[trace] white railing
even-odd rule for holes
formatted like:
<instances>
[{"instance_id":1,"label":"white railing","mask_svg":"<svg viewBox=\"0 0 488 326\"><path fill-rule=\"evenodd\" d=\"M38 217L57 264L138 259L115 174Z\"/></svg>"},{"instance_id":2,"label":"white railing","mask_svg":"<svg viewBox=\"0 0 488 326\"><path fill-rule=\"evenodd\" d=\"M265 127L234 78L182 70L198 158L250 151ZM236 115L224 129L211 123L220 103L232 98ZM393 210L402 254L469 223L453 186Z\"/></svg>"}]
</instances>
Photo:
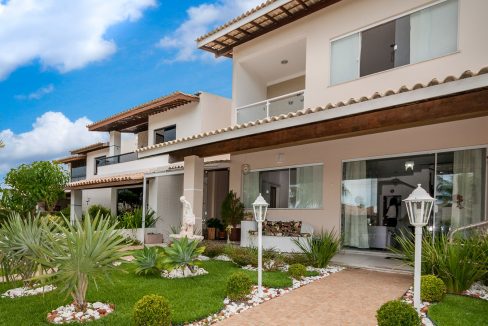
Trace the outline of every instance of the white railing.
<instances>
[{"instance_id":1,"label":"white railing","mask_svg":"<svg viewBox=\"0 0 488 326\"><path fill-rule=\"evenodd\" d=\"M244 123L282 114L286 114L290 112L295 112L304 108L304 90L300 90L295 92L258 102L237 108L236 109L236 122L239 124Z\"/></svg>"}]
</instances>

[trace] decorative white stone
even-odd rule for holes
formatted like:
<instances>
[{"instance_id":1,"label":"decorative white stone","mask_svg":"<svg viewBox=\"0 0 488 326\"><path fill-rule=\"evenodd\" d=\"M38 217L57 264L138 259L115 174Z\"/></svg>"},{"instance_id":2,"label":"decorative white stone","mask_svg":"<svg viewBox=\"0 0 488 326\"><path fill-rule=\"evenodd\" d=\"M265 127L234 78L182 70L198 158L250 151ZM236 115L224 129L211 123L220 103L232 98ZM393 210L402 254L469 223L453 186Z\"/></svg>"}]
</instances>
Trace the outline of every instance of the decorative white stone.
<instances>
[{"instance_id":1,"label":"decorative white stone","mask_svg":"<svg viewBox=\"0 0 488 326\"><path fill-rule=\"evenodd\" d=\"M222 261L227 261L231 262L233 260L230 257L224 254L220 254L222 255L217 256L212 259Z\"/></svg>"},{"instance_id":2,"label":"decorative white stone","mask_svg":"<svg viewBox=\"0 0 488 326\"><path fill-rule=\"evenodd\" d=\"M76 307L72 304L64 306L59 307L48 314L47 318L51 323L58 324L63 324L75 322L79 323L88 321L93 320L97 320L111 313L114 309L112 305L107 304L98 302L92 304L88 302L86 311L76 311Z\"/></svg>"},{"instance_id":3,"label":"decorative white stone","mask_svg":"<svg viewBox=\"0 0 488 326\"><path fill-rule=\"evenodd\" d=\"M52 285L38 286L37 288L35 284L33 288L26 287L16 288L8 290L1 295L1 297L9 298L13 298L36 295L53 291L56 287Z\"/></svg>"},{"instance_id":4,"label":"decorative white stone","mask_svg":"<svg viewBox=\"0 0 488 326\"><path fill-rule=\"evenodd\" d=\"M198 267L193 267L193 271L192 271L187 267L183 268L185 269L180 268L176 268L172 270L163 270L160 277L172 279L177 278L184 278L191 277L208 274L208 273L205 269Z\"/></svg>"}]
</instances>

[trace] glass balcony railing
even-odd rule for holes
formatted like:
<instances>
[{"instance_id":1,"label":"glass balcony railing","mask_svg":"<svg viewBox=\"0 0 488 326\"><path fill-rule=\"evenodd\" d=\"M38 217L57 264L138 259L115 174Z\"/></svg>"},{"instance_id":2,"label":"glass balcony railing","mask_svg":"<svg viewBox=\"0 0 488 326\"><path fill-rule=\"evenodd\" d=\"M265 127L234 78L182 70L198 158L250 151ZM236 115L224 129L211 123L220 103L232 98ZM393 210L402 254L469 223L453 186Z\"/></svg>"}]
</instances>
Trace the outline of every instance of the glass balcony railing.
<instances>
[{"instance_id":1,"label":"glass balcony railing","mask_svg":"<svg viewBox=\"0 0 488 326\"><path fill-rule=\"evenodd\" d=\"M133 152L129 153L127 153L108 157L104 157L97 159L96 164L97 167L110 165L122 163L137 160L138 158L137 153Z\"/></svg>"},{"instance_id":2,"label":"glass balcony railing","mask_svg":"<svg viewBox=\"0 0 488 326\"><path fill-rule=\"evenodd\" d=\"M288 113L291 112L295 112L304 108L304 90L295 92L263 101L237 108L236 110L237 118L236 120L238 124L257 120Z\"/></svg>"},{"instance_id":3,"label":"glass balcony railing","mask_svg":"<svg viewBox=\"0 0 488 326\"><path fill-rule=\"evenodd\" d=\"M75 167L71 168L71 182L79 181L82 180L86 179L86 166L78 166L80 167Z\"/></svg>"}]
</instances>

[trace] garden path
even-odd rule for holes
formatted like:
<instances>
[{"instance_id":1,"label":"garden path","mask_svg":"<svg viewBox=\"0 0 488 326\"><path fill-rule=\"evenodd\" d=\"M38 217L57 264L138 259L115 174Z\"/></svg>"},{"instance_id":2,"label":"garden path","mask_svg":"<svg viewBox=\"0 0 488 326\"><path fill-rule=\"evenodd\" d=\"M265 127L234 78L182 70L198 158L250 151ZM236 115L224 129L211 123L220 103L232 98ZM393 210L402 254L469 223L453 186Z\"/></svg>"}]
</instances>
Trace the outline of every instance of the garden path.
<instances>
[{"instance_id":1,"label":"garden path","mask_svg":"<svg viewBox=\"0 0 488 326\"><path fill-rule=\"evenodd\" d=\"M308 326L315 325L376 325L375 311L387 301L401 297L413 282L412 276L390 273L378 272L359 269L346 269L293 291L285 295L269 301L216 324L220 326L265 325L304 325Z\"/></svg>"}]
</instances>

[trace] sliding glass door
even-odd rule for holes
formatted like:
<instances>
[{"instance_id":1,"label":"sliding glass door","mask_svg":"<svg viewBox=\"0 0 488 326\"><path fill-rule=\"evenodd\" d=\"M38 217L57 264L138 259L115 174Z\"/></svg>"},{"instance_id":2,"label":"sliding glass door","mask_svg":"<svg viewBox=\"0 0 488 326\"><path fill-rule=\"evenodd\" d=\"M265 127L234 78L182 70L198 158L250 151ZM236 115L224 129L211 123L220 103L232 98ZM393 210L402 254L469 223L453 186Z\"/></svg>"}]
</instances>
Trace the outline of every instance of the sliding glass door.
<instances>
[{"instance_id":1,"label":"sliding glass door","mask_svg":"<svg viewBox=\"0 0 488 326\"><path fill-rule=\"evenodd\" d=\"M428 230L434 233L447 233L451 229L481 221L484 217L485 207L486 149L468 150L369 160L347 162L343 163L342 203L342 230L345 246L362 249L386 249L395 245L395 236L403 230L407 231L411 229L403 201L412 191L419 184L436 198L436 206L433 211Z\"/></svg>"}]
</instances>

